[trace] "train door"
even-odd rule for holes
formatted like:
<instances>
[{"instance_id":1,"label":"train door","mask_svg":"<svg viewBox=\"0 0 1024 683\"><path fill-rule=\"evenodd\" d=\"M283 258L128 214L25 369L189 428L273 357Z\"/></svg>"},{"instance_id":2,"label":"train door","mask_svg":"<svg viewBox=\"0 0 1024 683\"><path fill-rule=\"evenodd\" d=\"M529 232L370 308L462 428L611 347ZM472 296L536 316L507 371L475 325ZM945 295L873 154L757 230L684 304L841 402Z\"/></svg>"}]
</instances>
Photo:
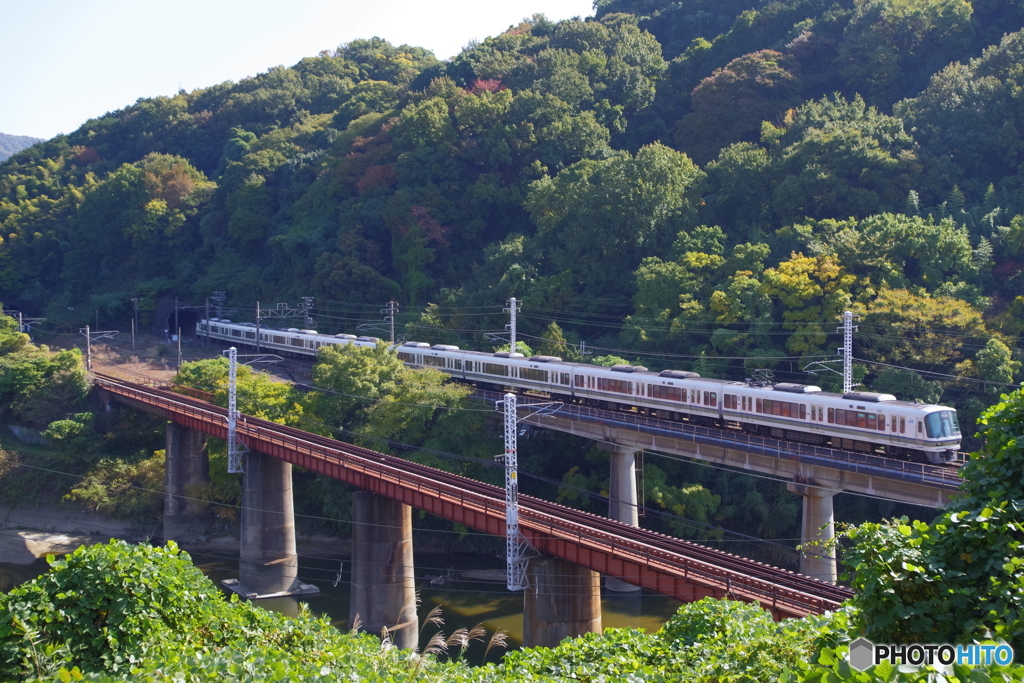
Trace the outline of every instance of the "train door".
<instances>
[{"instance_id":1,"label":"train door","mask_svg":"<svg viewBox=\"0 0 1024 683\"><path fill-rule=\"evenodd\" d=\"M824 417L824 407L816 404L811 404L809 407L810 412L808 429L813 433L820 433L823 429L825 420Z\"/></svg>"},{"instance_id":2,"label":"train door","mask_svg":"<svg viewBox=\"0 0 1024 683\"><path fill-rule=\"evenodd\" d=\"M890 418L890 431L892 440L895 444L912 447L916 444L916 437L915 433L916 425L914 419L909 419L905 416L897 416L895 415Z\"/></svg>"}]
</instances>

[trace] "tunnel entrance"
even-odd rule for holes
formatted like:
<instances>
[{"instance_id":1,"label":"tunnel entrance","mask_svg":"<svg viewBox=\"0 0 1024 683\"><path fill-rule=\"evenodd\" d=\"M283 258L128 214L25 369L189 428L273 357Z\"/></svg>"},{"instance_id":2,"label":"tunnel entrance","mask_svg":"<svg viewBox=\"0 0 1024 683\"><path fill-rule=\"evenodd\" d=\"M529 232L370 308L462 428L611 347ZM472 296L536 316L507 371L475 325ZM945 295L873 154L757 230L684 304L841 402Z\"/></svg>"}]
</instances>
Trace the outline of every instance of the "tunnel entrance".
<instances>
[{"instance_id":1,"label":"tunnel entrance","mask_svg":"<svg viewBox=\"0 0 1024 683\"><path fill-rule=\"evenodd\" d=\"M196 327L200 317L198 312L178 308L177 312L172 310L167 318L165 331L168 338L173 338L178 332L179 327L183 337L196 334Z\"/></svg>"}]
</instances>

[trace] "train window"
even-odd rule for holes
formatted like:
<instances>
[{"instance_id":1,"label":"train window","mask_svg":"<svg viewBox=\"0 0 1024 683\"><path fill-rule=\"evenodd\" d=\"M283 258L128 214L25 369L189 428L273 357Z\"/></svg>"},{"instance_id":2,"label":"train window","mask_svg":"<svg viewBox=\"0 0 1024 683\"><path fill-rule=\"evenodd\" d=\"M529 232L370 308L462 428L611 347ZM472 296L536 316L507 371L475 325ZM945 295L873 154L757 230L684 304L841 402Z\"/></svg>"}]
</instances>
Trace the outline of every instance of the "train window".
<instances>
[{"instance_id":1,"label":"train window","mask_svg":"<svg viewBox=\"0 0 1024 683\"><path fill-rule=\"evenodd\" d=\"M917 423L917 430L919 434L922 433L922 428L923 424L922 421L919 420Z\"/></svg>"},{"instance_id":2,"label":"train window","mask_svg":"<svg viewBox=\"0 0 1024 683\"><path fill-rule=\"evenodd\" d=\"M866 414L866 423L863 425L867 428L873 430L877 428L877 418L875 414ZM860 416L864 414L859 414L858 425L859 427L861 421Z\"/></svg>"},{"instance_id":3,"label":"train window","mask_svg":"<svg viewBox=\"0 0 1024 683\"><path fill-rule=\"evenodd\" d=\"M806 405L804 404L800 404L799 411L799 418L802 419L806 419Z\"/></svg>"},{"instance_id":4,"label":"train window","mask_svg":"<svg viewBox=\"0 0 1024 683\"><path fill-rule=\"evenodd\" d=\"M833 408L828 408L828 423L831 423L830 424L835 422L835 409Z\"/></svg>"},{"instance_id":5,"label":"train window","mask_svg":"<svg viewBox=\"0 0 1024 683\"><path fill-rule=\"evenodd\" d=\"M560 384L566 386L570 386L570 373L560 373Z\"/></svg>"},{"instance_id":6,"label":"train window","mask_svg":"<svg viewBox=\"0 0 1024 683\"><path fill-rule=\"evenodd\" d=\"M735 395L724 395L724 407L728 409L737 410L738 408L738 397Z\"/></svg>"},{"instance_id":7,"label":"train window","mask_svg":"<svg viewBox=\"0 0 1024 683\"><path fill-rule=\"evenodd\" d=\"M941 411L928 414L924 420L927 430L927 434L929 438L947 438L960 435L960 431L955 417L955 413L951 411Z\"/></svg>"},{"instance_id":8,"label":"train window","mask_svg":"<svg viewBox=\"0 0 1024 683\"><path fill-rule=\"evenodd\" d=\"M763 403L762 399L757 397L756 402L756 412L758 413L762 413Z\"/></svg>"},{"instance_id":9,"label":"train window","mask_svg":"<svg viewBox=\"0 0 1024 683\"><path fill-rule=\"evenodd\" d=\"M462 360L460 359L453 359L453 361L452 365L453 369L461 371L462 369Z\"/></svg>"},{"instance_id":10,"label":"train window","mask_svg":"<svg viewBox=\"0 0 1024 683\"><path fill-rule=\"evenodd\" d=\"M443 357L429 356L423 356L423 364L428 366L439 367L445 367L445 360Z\"/></svg>"},{"instance_id":11,"label":"train window","mask_svg":"<svg viewBox=\"0 0 1024 683\"><path fill-rule=\"evenodd\" d=\"M255 340L256 334L255 336L255 332L247 331L243 334L246 339Z\"/></svg>"},{"instance_id":12,"label":"train window","mask_svg":"<svg viewBox=\"0 0 1024 683\"><path fill-rule=\"evenodd\" d=\"M503 365L488 363L482 363L482 372L486 374L504 376L508 377L508 367Z\"/></svg>"},{"instance_id":13,"label":"train window","mask_svg":"<svg viewBox=\"0 0 1024 683\"><path fill-rule=\"evenodd\" d=\"M659 385L648 385L648 394L651 398L675 401L680 401L684 400L684 391L678 388Z\"/></svg>"},{"instance_id":14,"label":"train window","mask_svg":"<svg viewBox=\"0 0 1024 683\"><path fill-rule=\"evenodd\" d=\"M304 347L304 340L300 338L292 338L288 341L290 345L296 347Z\"/></svg>"},{"instance_id":15,"label":"train window","mask_svg":"<svg viewBox=\"0 0 1024 683\"><path fill-rule=\"evenodd\" d=\"M548 383L548 373L546 370L542 370L530 368L521 368L519 374L521 378L527 380Z\"/></svg>"},{"instance_id":16,"label":"train window","mask_svg":"<svg viewBox=\"0 0 1024 683\"><path fill-rule=\"evenodd\" d=\"M885 416L882 414L878 414L877 419L878 419L877 426L878 431L885 431Z\"/></svg>"},{"instance_id":17,"label":"train window","mask_svg":"<svg viewBox=\"0 0 1024 683\"><path fill-rule=\"evenodd\" d=\"M632 393L632 382L628 382L623 380L618 380L603 378L598 378L598 390L619 393Z\"/></svg>"},{"instance_id":18,"label":"train window","mask_svg":"<svg viewBox=\"0 0 1024 683\"><path fill-rule=\"evenodd\" d=\"M230 335L234 337L239 337L239 339L242 335L241 330L233 329L230 330Z\"/></svg>"},{"instance_id":19,"label":"train window","mask_svg":"<svg viewBox=\"0 0 1024 683\"><path fill-rule=\"evenodd\" d=\"M899 419L899 429L900 433L905 433L905 418L901 416Z\"/></svg>"},{"instance_id":20,"label":"train window","mask_svg":"<svg viewBox=\"0 0 1024 683\"><path fill-rule=\"evenodd\" d=\"M704 392L704 405L708 406L717 407L717 392Z\"/></svg>"},{"instance_id":21,"label":"train window","mask_svg":"<svg viewBox=\"0 0 1024 683\"><path fill-rule=\"evenodd\" d=\"M894 434L895 433L897 429L897 416L893 415L892 417L891 415L891 430Z\"/></svg>"},{"instance_id":22,"label":"train window","mask_svg":"<svg viewBox=\"0 0 1024 683\"><path fill-rule=\"evenodd\" d=\"M583 385L583 376L581 375L575 375L575 386L580 387L584 386Z\"/></svg>"}]
</instances>

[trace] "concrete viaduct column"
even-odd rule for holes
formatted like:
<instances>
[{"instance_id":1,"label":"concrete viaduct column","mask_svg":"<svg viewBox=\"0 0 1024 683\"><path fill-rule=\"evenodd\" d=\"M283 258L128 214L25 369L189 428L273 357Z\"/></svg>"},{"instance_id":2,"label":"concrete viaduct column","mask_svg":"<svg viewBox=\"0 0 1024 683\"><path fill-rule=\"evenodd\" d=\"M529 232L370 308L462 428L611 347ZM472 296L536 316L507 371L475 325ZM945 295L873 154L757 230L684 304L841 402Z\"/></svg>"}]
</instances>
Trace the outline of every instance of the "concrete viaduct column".
<instances>
[{"instance_id":1,"label":"concrete viaduct column","mask_svg":"<svg viewBox=\"0 0 1024 683\"><path fill-rule=\"evenodd\" d=\"M416 606L412 535L411 506L369 492L361 491L353 494L352 557L352 574L349 623L354 624L357 614L362 624L361 629L379 636L385 626L395 646L405 649L414 649L418 646L419 628Z\"/></svg>"},{"instance_id":2,"label":"concrete viaduct column","mask_svg":"<svg viewBox=\"0 0 1024 683\"><path fill-rule=\"evenodd\" d=\"M189 487L209 481L209 462L206 447L206 434L169 421L166 426L165 475L165 488L163 522L163 533L166 540L186 541L194 540L202 535L209 523L209 511L206 503L192 499L189 495Z\"/></svg>"},{"instance_id":3,"label":"concrete viaduct column","mask_svg":"<svg viewBox=\"0 0 1024 683\"><path fill-rule=\"evenodd\" d=\"M239 582L242 594L255 593L261 596L277 593L298 591L301 587L297 579L298 565L296 552L292 489L292 467L289 463L255 451L248 451L244 459L241 523L241 540L239 570Z\"/></svg>"},{"instance_id":4,"label":"concrete viaduct column","mask_svg":"<svg viewBox=\"0 0 1024 683\"><path fill-rule=\"evenodd\" d=\"M638 499L636 480L635 455L637 449L619 445L609 447L611 457L609 493L609 507L608 518L639 528ZM639 591L640 587L614 577L605 577L605 587L612 591L621 592L632 592Z\"/></svg>"},{"instance_id":5,"label":"concrete viaduct column","mask_svg":"<svg viewBox=\"0 0 1024 683\"><path fill-rule=\"evenodd\" d=\"M827 541L834 538L834 521L833 498L838 491L798 482L791 482L787 484L788 490L801 495L803 501L801 542L806 543L817 540ZM837 567L834 549L826 553L820 548L806 550L800 557L800 573L835 584L837 580Z\"/></svg>"},{"instance_id":6,"label":"concrete viaduct column","mask_svg":"<svg viewBox=\"0 0 1024 683\"><path fill-rule=\"evenodd\" d=\"M576 637L589 632L601 632L602 626L599 574L582 566L552 557L538 557L531 560L527 568L528 586L524 594L523 647L553 647L568 637Z\"/></svg>"}]
</instances>

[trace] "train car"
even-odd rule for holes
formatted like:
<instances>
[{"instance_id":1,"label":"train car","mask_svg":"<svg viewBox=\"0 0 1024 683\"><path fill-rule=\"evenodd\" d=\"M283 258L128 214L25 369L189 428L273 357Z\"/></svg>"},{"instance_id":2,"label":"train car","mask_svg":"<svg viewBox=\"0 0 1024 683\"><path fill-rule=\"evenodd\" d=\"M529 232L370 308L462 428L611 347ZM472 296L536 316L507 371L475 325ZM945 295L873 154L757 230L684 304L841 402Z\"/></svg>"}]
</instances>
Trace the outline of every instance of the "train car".
<instances>
[{"instance_id":1,"label":"train car","mask_svg":"<svg viewBox=\"0 0 1024 683\"><path fill-rule=\"evenodd\" d=\"M712 426L739 428L749 433L846 450L875 452L937 463L953 462L960 447L961 435L954 408L900 401L892 395L868 392L830 393L813 385L722 380L678 370L652 372L643 366L619 365L609 367L566 362L556 356L525 356L519 353L466 351L457 346L410 341L396 347L397 356L410 367L431 367L447 373L455 379L489 389L540 392L562 402L588 405L613 410L627 410L668 419ZM350 335L321 335L314 330L257 328L253 323L233 323L225 318L199 321L198 332L230 343L255 346L258 333L261 349L311 358L321 347L348 344L374 347L380 339Z\"/></svg>"}]
</instances>

